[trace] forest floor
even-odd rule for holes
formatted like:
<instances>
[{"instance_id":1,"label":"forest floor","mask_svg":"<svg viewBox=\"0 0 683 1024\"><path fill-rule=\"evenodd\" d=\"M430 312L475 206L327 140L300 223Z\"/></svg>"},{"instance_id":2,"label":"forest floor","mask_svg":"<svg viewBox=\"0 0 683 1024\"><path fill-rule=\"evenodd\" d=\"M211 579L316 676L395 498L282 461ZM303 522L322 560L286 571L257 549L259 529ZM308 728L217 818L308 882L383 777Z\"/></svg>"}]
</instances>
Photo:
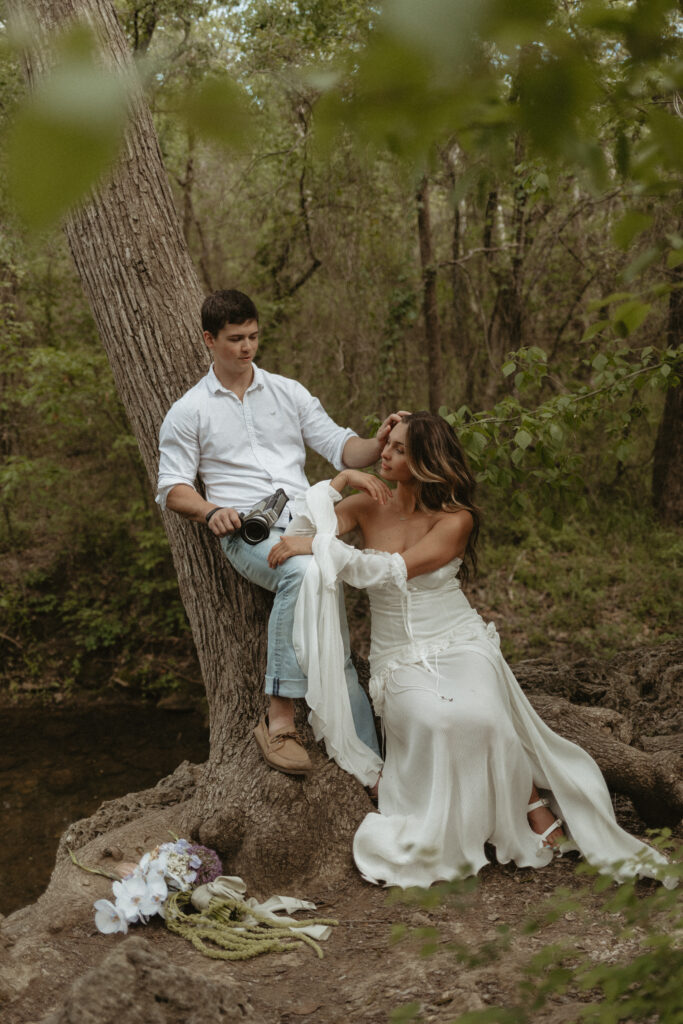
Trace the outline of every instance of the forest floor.
<instances>
[{"instance_id":1,"label":"forest floor","mask_svg":"<svg viewBox=\"0 0 683 1024\"><path fill-rule=\"evenodd\" d=\"M387 1024L391 1020L416 1020L429 1024L446 1024L465 1012L518 1005L520 983L532 958L552 942L571 941L583 958L594 964L619 963L634 953L638 940L615 937L615 915L603 912L600 897L592 895L533 934L525 934L524 926L559 886L578 894L583 882L574 876L575 860L569 857L556 860L541 871L492 864L481 873L473 892L450 895L430 907L401 899L361 880L350 867L347 881L332 887L319 884L298 895L315 901L318 914L339 921L324 947L324 959L318 959L312 949L302 946L287 954L273 953L235 964L206 959L157 920L130 930L148 941L153 952L175 971L187 969L198 982L199 993L210 983L231 983L247 1013L244 1018L259 1024L293 1024L299 1020L323 1024ZM0 972L0 1005L4 988L3 1024L37 1024L65 995L72 981L97 965L129 937L99 935L92 922L53 928L43 939L42 969L13 977L14 998ZM580 1011L596 994L569 991L555 995L529 1018L539 1024L562 1024L579 1019ZM495 947L503 925L510 929L511 942L507 951L464 962L453 946L466 946L471 951ZM134 1017L120 1007L123 1021L152 1020L173 1022L185 1019L171 999L162 1016ZM105 896L109 884L101 878L88 879L93 898ZM104 979L91 976L89 999L111 977L105 969ZM84 1006L59 1021L90 1021ZM644 894L653 890L655 883L641 882L637 887ZM395 942L396 925L405 927L404 937ZM201 1015L191 1018L203 1023L213 1018ZM139 994L141 1011L149 992ZM188 991L186 1000L193 1005L197 999ZM423 956L425 942L431 949Z\"/></svg>"}]
</instances>

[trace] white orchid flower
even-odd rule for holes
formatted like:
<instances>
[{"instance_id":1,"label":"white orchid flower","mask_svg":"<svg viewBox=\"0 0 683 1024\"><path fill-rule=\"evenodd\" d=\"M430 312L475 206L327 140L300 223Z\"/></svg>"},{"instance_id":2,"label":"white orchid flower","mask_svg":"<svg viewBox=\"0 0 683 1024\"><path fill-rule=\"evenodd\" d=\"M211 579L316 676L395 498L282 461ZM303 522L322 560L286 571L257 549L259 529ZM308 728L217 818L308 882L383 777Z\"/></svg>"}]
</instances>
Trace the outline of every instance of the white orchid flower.
<instances>
[{"instance_id":1,"label":"white orchid flower","mask_svg":"<svg viewBox=\"0 0 683 1024\"><path fill-rule=\"evenodd\" d=\"M168 887L163 873L157 872L149 874L147 878L147 892L148 898L156 904L166 899L168 895Z\"/></svg>"},{"instance_id":2,"label":"white orchid flower","mask_svg":"<svg viewBox=\"0 0 683 1024\"><path fill-rule=\"evenodd\" d=\"M158 913L164 918L163 906L168 896L168 887L163 875L158 874L148 878L147 900L145 913L152 915Z\"/></svg>"},{"instance_id":3,"label":"white orchid flower","mask_svg":"<svg viewBox=\"0 0 683 1024\"><path fill-rule=\"evenodd\" d=\"M142 875L146 875L153 861L152 855L150 852L146 852L139 861L137 867L137 873Z\"/></svg>"},{"instance_id":4,"label":"white orchid flower","mask_svg":"<svg viewBox=\"0 0 683 1024\"><path fill-rule=\"evenodd\" d=\"M128 924L125 915L120 908L114 905L111 901L105 899L101 899L94 902L95 916L95 924L98 930L102 933L107 934L119 932L127 933L128 929Z\"/></svg>"},{"instance_id":5,"label":"white orchid flower","mask_svg":"<svg viewBox=\"0 0 683 1024\"><path fill-rule=\"evenodd\" d=\"M147 878L139 876L131 876L120 882L114 882L113 891L116 898L116 906L121 909L129 923L136 921L156 912L156 905L150 897Z\"/></svg>"}]
</instances>

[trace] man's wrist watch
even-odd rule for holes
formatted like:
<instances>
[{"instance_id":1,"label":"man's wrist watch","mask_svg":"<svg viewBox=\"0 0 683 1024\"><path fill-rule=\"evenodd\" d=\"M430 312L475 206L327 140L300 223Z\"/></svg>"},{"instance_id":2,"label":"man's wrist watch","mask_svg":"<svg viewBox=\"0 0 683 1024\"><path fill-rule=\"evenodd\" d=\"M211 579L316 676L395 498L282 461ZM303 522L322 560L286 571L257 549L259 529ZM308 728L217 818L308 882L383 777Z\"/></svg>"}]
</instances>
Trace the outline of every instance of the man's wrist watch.
<instances>
[{"instance_id":1,"label":"man's wrist watch","mask_svg":"<svg viewBox=\"0 0 683 1024\"><path fill-rule=\"evenodd\" d=\"M208 524L212 516L224 506L217 506L208 512L205 516L205 520L207 524Z\"/></svg>"}]
</instances>

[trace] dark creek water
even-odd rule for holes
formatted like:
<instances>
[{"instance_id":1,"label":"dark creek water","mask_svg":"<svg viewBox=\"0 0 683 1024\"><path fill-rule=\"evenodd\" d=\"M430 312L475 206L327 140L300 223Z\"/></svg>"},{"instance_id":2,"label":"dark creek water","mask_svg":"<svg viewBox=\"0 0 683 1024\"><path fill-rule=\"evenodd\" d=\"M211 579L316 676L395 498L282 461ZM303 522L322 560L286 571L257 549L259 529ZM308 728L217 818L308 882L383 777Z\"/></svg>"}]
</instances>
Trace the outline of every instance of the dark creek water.
<instances>
[{"instance_id":1,"label":"dark creek water","mask_svg":"<svg viewBox=\"0 0 683 1024\"><path fill-rule=\"evenodd\" d=\"M198 763L206 759L208 752L208 731L199 712L164 711L153 707L93 707L84 710L45 708L0 708L0 913L7 914L37 899L49 881L60 835L72 821L90 815L105 800L152 786L185 759Z\"/></svg>"}]
</instances>

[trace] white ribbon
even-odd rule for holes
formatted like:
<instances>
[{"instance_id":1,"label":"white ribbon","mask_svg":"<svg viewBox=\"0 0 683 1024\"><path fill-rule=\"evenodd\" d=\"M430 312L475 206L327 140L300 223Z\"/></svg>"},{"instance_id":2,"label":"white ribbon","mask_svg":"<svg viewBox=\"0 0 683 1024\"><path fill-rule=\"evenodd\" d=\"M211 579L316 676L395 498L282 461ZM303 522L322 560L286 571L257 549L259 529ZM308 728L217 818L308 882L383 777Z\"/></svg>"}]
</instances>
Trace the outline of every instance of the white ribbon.
<instances>
[{"instance_id":1,"label":"white ribbon","mask_svg":"<svg viewBox=\"0 0 683 1024\"><path fill-rule=\"evenodd\" d=\"M299 926L293 917L281 915L281 911L290 914L298 910L316 910L316 905L309 901L287 896L274 895L263 903L259 903L253 896L245 899L246 885L239 876L218 876L214 881L198 887L192 891L191 898L192 904L200 911L207 909L212 898L239 900L247 907L255 910L276 923L298 925L288 930L296 934L303 932L318 942L327 940L332 932L330 926L322 925ZM260 923L257 918L247 914L242 922L247 926Z\"/></svg>"}]
</instances>

